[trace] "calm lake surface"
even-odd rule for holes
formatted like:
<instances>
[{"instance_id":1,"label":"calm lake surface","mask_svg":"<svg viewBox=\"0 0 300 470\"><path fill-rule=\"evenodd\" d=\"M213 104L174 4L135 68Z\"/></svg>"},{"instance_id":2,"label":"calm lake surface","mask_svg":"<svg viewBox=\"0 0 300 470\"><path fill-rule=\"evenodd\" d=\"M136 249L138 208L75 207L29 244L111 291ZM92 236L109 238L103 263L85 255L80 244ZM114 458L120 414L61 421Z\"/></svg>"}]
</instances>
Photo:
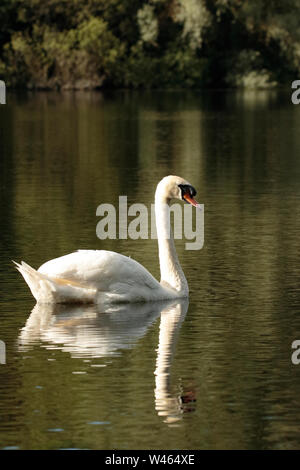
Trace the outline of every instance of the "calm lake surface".
<instances>
[{"instance_id":1,"label":"calm lake surface","mask_svg":"<svg viewBox=\"0 0 300 470\"><path fill-rule=\"evenodd\" d=\"M43 93L20 95L8 94L8 105L0 107L0 216L1 220L0 243L0 339L6 343L6 364L0 364L0 449L295 449L300 447L300 367L291 362L291 343L300 337L300 106L292 105L289 92L277 91L220 92L195 92L176 91L140 93L118 92L104 94L93 92L70 94ZM13 267L11 260L25 261L36 268L46 261L79 249L109 249L133 257L160 278L156 240L101 240L96 236L97 206L105 201L118 207L119 195L127 195L128 205L138 202L151 206L157 181L169 174L181 175L198 189L197 200L205 205L205 242L202 250L185 250L185 240L176 240L177 251L190 287L189 302L120 306L108 312L94 306L37 306L24 280Z\"/></svg>"}]
</instances>

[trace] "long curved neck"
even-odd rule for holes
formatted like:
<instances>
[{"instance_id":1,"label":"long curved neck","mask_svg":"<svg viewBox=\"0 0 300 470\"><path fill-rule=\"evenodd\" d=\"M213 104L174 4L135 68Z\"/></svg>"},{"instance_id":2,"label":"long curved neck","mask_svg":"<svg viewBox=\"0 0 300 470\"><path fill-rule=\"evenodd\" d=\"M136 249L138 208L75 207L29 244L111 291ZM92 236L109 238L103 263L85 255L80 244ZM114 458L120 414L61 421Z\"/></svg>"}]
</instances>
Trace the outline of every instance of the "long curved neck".
<instances>
[{"instance_id":1,"label":"long curved neck","mask_svg":"<svg viewBox=\"0 0 300 470\"><path fill-rule=\"evenodd\" d=\"M181 295L186 297L188 294L188 285L186 279L179 262L176 251L172 231L170 225L170 213L169 200L162 195L160 191L156 191L155 198L155 207L156 225L158 241L161 280L160 282L163 286L171 288Z\"/></svg>"}]
</instances>

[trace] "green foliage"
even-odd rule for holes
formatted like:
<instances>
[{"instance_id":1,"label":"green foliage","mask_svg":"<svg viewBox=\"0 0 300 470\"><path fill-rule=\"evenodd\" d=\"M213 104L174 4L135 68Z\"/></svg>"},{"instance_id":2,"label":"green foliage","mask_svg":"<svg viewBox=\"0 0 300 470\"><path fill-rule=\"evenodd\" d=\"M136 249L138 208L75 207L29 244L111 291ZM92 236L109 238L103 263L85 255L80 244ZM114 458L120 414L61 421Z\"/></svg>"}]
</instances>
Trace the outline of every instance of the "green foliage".
<instances>
[{"instance_id":1,"label":"green foliage","mask_svg":"<svg viewBox=\"0 0 300 470\"><path fill-rule=\"evenodd\" d=\"M62 88L129 87L138 88L224 86L247 87L267 87L286 82L300 73L300 32L298 26L300 11L300 0L195 0L2 0L0 7L2 26L0 34L0 75L10 86L33 88Z\"/></svg>"},{"instance_id":2,"label":"green foliage","mask_svg":"<svg viewBox=\"0 0 300 470\"><path fill-rule=\"evenodd\" d=\"M264 68L264 62L260 53L254 50L241 50L236 56L231 59L231 67L228 67L229 71L226 76L226 82L229 86L245 88L268 88L276 86L277 84L273 74L271 72Z\"/></svg>"},{"instance_id":3,"label":"green foliage","mask_svg":"<svg viewBox=\"0 0 300 470\"><path fill-rule=\"evenodd\" d=\"M157 39L158 33L158 20L155 14L154 7L146 3L137 13L137 20L139 28L142 41L149 43L155 44Z\"/></svg>"},{"instance_id":4,"label":"green foliage","mask_svg":"<svg viewBox=\"0 0 300 470\"><path fill-rule=\"evenodd\" d=\"M6 71L11 85L25 84L30 88L36 87L41 88L93 88L102 86L107 76L113 69L115 62L119 60L124 52L124 45L109 31L106 23L101 18L91 18L84 21L75 29L71 29L62 32L51 29L47 26L34 26L30 35L18 32L12 35L10 44L4 47L4 58L10 66ZM4 66L2 62L2 71Z\"/></svg>"}]
</instances>

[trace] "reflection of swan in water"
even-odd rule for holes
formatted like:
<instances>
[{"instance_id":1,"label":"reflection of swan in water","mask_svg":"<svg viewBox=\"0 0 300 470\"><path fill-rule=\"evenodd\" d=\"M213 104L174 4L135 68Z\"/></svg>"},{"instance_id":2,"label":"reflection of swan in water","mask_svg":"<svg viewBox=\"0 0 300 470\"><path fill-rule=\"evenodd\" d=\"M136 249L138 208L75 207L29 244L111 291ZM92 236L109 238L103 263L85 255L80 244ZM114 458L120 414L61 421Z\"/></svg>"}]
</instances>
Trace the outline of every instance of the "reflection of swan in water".
<instances>
[{"instance_id":1,"label":"reflection of swan in water","mask_svg":"<svg viewBox=\"0 0 300 470\"><path fill-rule=\"evenodd\" d=\"M30 349L34 343L43 342L47 349L58 349L70 353L72 357L83 358L96 358L113 356L120 354L120 350L132 348L140 338L146 334L147 330L161 313L160 329L155 373L155 407L159 416L163 416L165 422L171 425L179 421L182 417L185 398L180 390L175 393L171 391L171 367L180 328L188 308L188 299L136 304L121 304L103 308L96 305L84 306L59 305L55 304L36 304L19 336L19 348L24 351Z\"/></svg>"},{"instance_id":2,"label":"reflection of swan in water","mask_svg":"<svg viewBox=\"0 0 300 470\"><path fill-rule=\"evenodd\" d=\"M131 348L139 338L143 337L149 327L156 319L164 308L174 300L136 304L116 304L105 308L98 305L76 305L36 304L19 336L19 345L21 349L26 350L34 343L43 341L49 349L57 348L71 353L72 357L105 357L117 354L119 350Z\"/></svg>"},{"instance_id":3,"label":"reflection of swan in water","mask_svg":"<svg viewBox=\"0 0 300 470\"><path fill-rule=\"evenodd\" d=\"M155 406L159 415L165 417L165 423L172 424L177 422L182 418L183 408L182 406L183 398L181 393L175 394L171 392L171 373L170 373L172 362L176 347L176 344L180 328L188 309L188 299L183 299L170 305L162 311L160 325L159 342L157 351L157 355L155 375Z\"/></svg>"}]
</instances>

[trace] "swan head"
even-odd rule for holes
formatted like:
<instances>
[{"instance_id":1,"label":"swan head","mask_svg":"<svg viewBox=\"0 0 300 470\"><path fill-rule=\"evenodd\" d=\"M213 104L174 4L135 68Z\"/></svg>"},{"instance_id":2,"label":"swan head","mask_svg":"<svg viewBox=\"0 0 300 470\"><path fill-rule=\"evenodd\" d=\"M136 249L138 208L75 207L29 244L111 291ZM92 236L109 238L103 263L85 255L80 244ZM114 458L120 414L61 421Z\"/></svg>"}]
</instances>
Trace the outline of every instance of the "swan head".
<instances>
[{"instance_id":1,"label":"swan head","mask_svg":"<svg viewBox=\"0 0 300 470\"><path fill-rule=\"evenodd\" d=\"M193 186L187 181L180 177L172 175L169 175L162 179L159 183L156 190L156 197L168 203L172 199L177 199L182 200L196 207L200 207L198 203L194 198L197 192Z\"/></svg>"}]
</instances>

